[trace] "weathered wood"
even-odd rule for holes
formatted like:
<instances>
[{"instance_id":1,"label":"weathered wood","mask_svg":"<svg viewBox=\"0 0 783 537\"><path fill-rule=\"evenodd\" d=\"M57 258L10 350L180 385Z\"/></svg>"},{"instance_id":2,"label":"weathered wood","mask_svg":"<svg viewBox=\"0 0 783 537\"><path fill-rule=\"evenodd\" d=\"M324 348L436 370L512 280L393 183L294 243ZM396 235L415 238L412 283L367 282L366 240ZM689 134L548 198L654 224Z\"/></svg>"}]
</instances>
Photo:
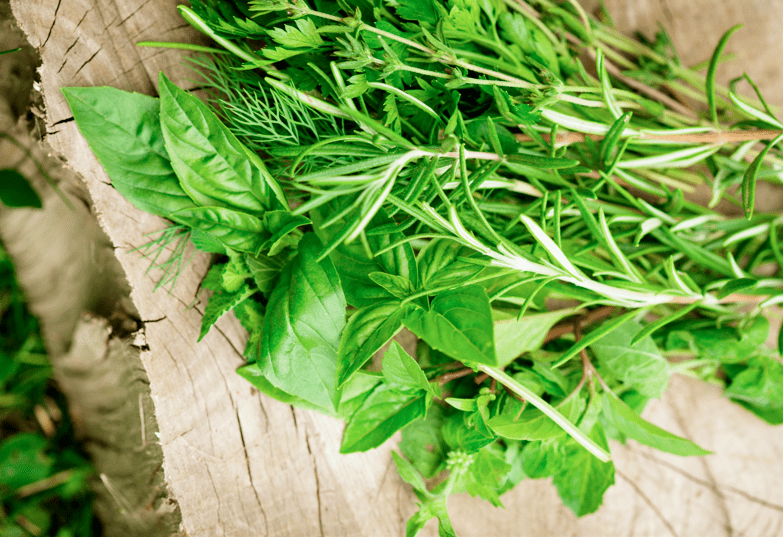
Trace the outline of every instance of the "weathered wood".
<instances>
[{"instance_id":1,"label":"weathered wood","mask_svg":"<svg viewBox=\"0 0 783 537\"><path fill-rule=\"evenodd\" d=\"M132 298L144 321L149 351L142 354L157 413L166 480L182 511L183 528L190 536L404 535L405 521L415 508L415 496L398 478L389 456L394 440L372 453L342 456L337 453L342 426L337 421L261 397L233 371L243 363L240 353L246 336L232 315L225 318L197 345L202 305L189 309L210 259L198 253L183 273L173 293L152 292L159 274L147 274L148 263L129 250L146 242L144 234L165 227L162 220L137 211L109 186L109 181L77 131L59 88L63 86L106 84L153 94L159 68L177 82L190 76L179 64L179 53L132 47L137 40L192 40L196 38L176 15L173 0L14 0L15 14L44 58L42 76L48 112L49 141L84 176L104 228L112 240L132 288ZM598 513L578 520L560 504L550 482L528 481L504 498L508 510L496 510L481 501L461 496L451 502L455 525L463 536L496 535L740 535L773 535L783 532L783 502L781 491L783 440L779 432L721 398L714 388L675 378L672 390L646 413L647 417L716 451L705 459L669 457L637 447L612 446L621 476ZM424 534L436 535L431 523Z\"/></svg>"}]
</instances>

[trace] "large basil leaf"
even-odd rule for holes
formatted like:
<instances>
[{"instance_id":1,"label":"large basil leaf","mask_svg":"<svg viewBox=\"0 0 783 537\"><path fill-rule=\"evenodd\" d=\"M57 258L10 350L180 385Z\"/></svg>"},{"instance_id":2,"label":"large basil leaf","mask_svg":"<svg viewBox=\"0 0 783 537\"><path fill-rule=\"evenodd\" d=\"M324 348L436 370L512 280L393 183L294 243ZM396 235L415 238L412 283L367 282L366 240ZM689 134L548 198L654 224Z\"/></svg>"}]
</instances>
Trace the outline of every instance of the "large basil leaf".
<instances>
[{"instance_id":1,"label":"large basil leaf","mask_svg":"<svg viewBox=\"0 0 783 537\"><path fill-rule=\"evenodd\" d=\"M384 345L402 329L402 320L407 309L400 307L400 302L395 300L382 302L368 306L352 315L345 329L339 348L338 375L338 384L342 385L359 369Z\"/></svg>"},{"instance_id":2,"label":"large basil leaf","mask_svg":"<svg viewBox=\"0 0 783 537\"><path fill-rule=\"evenodd\" d=\"M454 241L443 239L438 239L430 242L420 253L418 260L419 278L421 285L424 289L433 289L461 283L475 276L486 268L480 265L469 263L458 258L463 257L468 257L474 254L473 250Z\"/></svg>"},{"instance_id":3,"label":"large basil leaf","mask_svg":"<svg viewBox=\"0 0 783 537\"><path fill-rule=\"evenodd\" d=\"M172 213L168 216L174 221L207 233L225 245L241 252L256 254L261 247L263 240L262 234L264 230L262 222L254 216L223 207L195 207L187 209L183 209Z\"/></svg>"},{"instance_id":4,"label":"large basil leaf","mask_svg":"<svg viewBox=\"0 0 783 537\"><path fill-rule=\"evenodd\" d=\"M608 369L628 386L649 397L659 398L665 390L668 384L669 372L668 364L649 335L631 346L632 339L642 329L641 325L633 321L627 321L597 341L591 344L590 347L602 365Z\"/></svg>"},{"instance_id":5,"label":"large basil leaf","mask_svg":"<svg viewBox=\"0 0 783 537\"><path fill-rule=\"evenodd\" d=\"M573 440L569 438L565 450L564 463L553 478L553 482L563 503L574 512L578 517L595 512L602 504L604 492L614 483L615 468L612 462L602 462ZM608 452L608 446L604 432L600 423L596 423L588 436Z\"/></svg>"},{"instance_id":6,"label":"large basil leaf","mask_svg":"<svg viewBox=\"0 0 783 537\"><path fill-rule=\"evenodd\" d=\"M345 325L345 300L337 272L329 259L316 261L322 246L315 234L307 233L300 242L297 255L285 267L267 305L261 342L261 354L258 360L258 365L263 376L279 389L315 404L336 411L341 396L337 386L337 359L341 333Z\"/></svg>"},{"instance_id":7,"label":"large basil leaf","mask_svg":"<svg viewBox=\"0 0 783 537\"><path fill-rule=\"evenodd\" d=\"M203 102L194 96L180 89L161 73L159 79L161 126L171 163L183 189L197 205L226 207L259 215L268 209L288 208L281 189L258 156L244 146Z\"/></svg>"},{"instance_id":8,"label":"large basil leaf","mask_svg":"<svg viewBox=\"0 0 783 537\"><path fill-rule=\"evenodd\" d=\"M457 360L465 362L474 362L494 366L498 364L495 348L492 317L489 299L483 288L476 284L442 292L433 301L429 312L416 307L402 320L406 327L433 348L446 354Z\"/></svg>"},{"instance_id":9,"label":"large basil leaf","mask_svg":"<svg viewBox=\"0 0 783 537\"><path fill-rule=\"evenodd\" d=\"M196 206L180 185L165 147L159 116L160 105L158 99L141 94L122 91L111 87L99 87L81 88L62 88L80 131L110 178L115 189L140 210L165 217L175 211Z\"/></svg>"},{"instance_id":10,"label":"large basil leaf","mask_svg":"<svg viewBox=\"0 0 783 537\"><path fill-rule=\"evenodd\" d=\"M609 423L626 436L656 449L682 456L698 456L710 454L710 452L703 449L691 441L668 432L645 420L638 415L612 392L605 392L603 398L603 411Z\"/></svg>"},{"instance_id":11,"label":"large basil leaf","mask_svg":"<svg viewBox=\"0 0 783 537\"><path fill-rule=\"evenodd\" d=\"M324 407L314 404L307 400L288 393L276 387L264 377L257 363L251 363L237 369L237 373L266 395L284 403L292 405L296 407L311 410L315 410L326 415L336 416L335 411L331 408Z\"/></svg>"},{"instance_id":12,"label":"large basil leaf","mask_svg":"<svg viewBox=\"0 0 783 537\"><path fill-rule=\"evenodd\" d=\"M377 447L387 440L396 432L414 420L425 415L427 407L425 392L421 391L416 393L400 392L385 384L382 384L374 390L349 420L344 432L340 452L344 453L362 452Z\"/></svg>"}]
</instances>

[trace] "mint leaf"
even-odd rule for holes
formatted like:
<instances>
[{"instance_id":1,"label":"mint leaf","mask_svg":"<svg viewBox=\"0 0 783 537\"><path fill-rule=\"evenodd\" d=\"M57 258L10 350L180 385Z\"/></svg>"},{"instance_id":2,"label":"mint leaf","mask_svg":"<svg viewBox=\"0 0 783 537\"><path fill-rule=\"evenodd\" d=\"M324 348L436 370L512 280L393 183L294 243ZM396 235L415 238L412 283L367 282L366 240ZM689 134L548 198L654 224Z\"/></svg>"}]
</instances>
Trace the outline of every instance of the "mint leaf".
<instances>
[{"instance_id":1,"label":"mint leaf","mask_svg":"<svg viewBox=\"0 0 783 537\"><path fill-rule=\"evenodd\" d=\"M761 356L750 360L747 367L732 378L731 382L724 392L729 398L752 412L772 425L778 425L783 424L783 365L775 359Z\"/></svg>"},{"instance_id":2,"label":"mint leaf","mask_svg":"<svg viewBox=\"0 0 783 537\"><path fill-rule=\"evenodd\" d=\"M202 318L201 328L198 341L204 338L210 329L221 316L230 310L235 306L252 295L254 291L248 286L243 286L235 292L216 292L210 298Z\"/></svg>"},{"instance_id":3,"label":"mint leaf","mask_svg":"<svg viewBox=\"0 0 783 537\"><path fill-rule=\"evenodd\" d=\"M522 449L523 468L526 475L535 479L549 477L553 475L563 466L564 448L562 440L558 438L552 438L545 440L527 442Z\"/></svg>"},{"instance_id":4,"label":"mint leaf","mask_svg":"<svg viewBox=\"0 0 783 537\"><path fill-rule=\"evenodd\" d=\"M518 440L542 440L565 435L565 431L551 419L538 409L534 408L522 412L518 419L508 413L499 414L489 420L488 425L495 433L502 437ZM559 405L555 407L560 414L573 423L578 419L585 407L585 400L577 394L572 394Z\"/></svg>"},{"instance_id":5,"label":"mint leaf","mask_svg":"<svg viewBox=\"0 0 783 537\"><path fill-rule=\"evenodd\" d=\"M574 313L573 309L565 309L544 313L528 315L517 321L517 314L493 309L492 313L494 328L494 337L499 366L506 366L523 353L540 348L545 337L551 328L560 320Z\"/></svg>"},{"instance_id":6,"label":"mint leaf","mask_svg":"<svg viewBox=\"0 0 783 537\"><path fill-rule=\"evenodd\" d=\"M612 392L605 392L603 398L603 412L609 423L626 436L656 449L682 456L698 456L712 453L701 448L691 441L668 432L645 420L638 415L627 405Z\"/></svg>"},{"instance_id":7,"label":"mint leaf","mask_svg":"<svg viewBox=\"0 0 783 537\"><path fill-rule=\"evenodd\" d=\"M612 462L602 462L573 440L569 438L566 443L565 448L564 465L554 475L553 482L563 503L578 516L582 516L595 512L602 504L604 492L614 483L615 468ZM601 424L596 423L589 435L601 447L608 450L608 445Z\"/></svg>"},{"instance_id":8,"label":"mint leaf","mask_svg":"<svg viewBox=\"0 0 783 537\"><path fill-rule=\"evenodd\" d=\"M414 420L402 430L402 438L398 447L405 456L425 478L432 478L443 468L446 461L448 447L444 440L442 430L445 420L444 408L440 405L434 404L429 409L426 416L423 420Z\"/></svg>"},{"instance_id":9,"label":"mint leaf","mask_svg":"<svg viewBox=\"0 0 783 537\"><path fill-rule=\"evenodd\" d=\"M607 368L614 375L629 387L636 389L639 393L654 398L659 398L667 387L669 375L668 364L649 335L631 346L632 339L641 330L642 326L634 321L627 321L594 343L589 346L602 366Z\"/></svg>"},{"instance_id":10,"label":"mint leaf","mask_svg":"<svg viewBox=\"0 0 783 537\"><path fill-rule=\"evenodd\" d=\"M769 331L769 322L763 315L759 315L740 332L737 328L731 327L700 329L692 332L694 343L699 354L706 359L716 359L726 363L732 363L743 362L755 354L767 339Z\"/></svg>"}]
</instances>

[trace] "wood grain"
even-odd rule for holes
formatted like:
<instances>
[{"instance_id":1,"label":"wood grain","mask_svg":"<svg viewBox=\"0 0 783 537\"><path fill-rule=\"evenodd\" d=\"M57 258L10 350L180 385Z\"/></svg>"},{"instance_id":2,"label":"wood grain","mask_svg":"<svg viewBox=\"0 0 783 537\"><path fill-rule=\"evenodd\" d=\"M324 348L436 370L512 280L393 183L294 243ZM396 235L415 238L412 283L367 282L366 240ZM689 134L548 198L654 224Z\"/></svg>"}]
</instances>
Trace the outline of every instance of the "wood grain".
<instances>
[{"instance_id":1,"label":"wood grain","mask_svg":"<svg viewBox=\"0 0 783 537\"><path fill-rule=\"evenodd\" d=\"M203 304L188 308L195 300L199 282L208 268L208 256L196 254L172 293L152 292L159 274L147 274L148 263L129 250L146 242L145 234L165 227L163 220L137 211L115 191L75 127L59 88L76 85L107 85L154 94L158 69L180 83L191 75L179 64L179 53L135 48L137 40L199 40L178 18L172 0L14 0L14 13L43 57L42 76L48 114L49 142L82 174L92 196L101 223L114 244L132 290L132 299L144 321L149 350L141 355L151 386L160 432L166 480L181 509L184 531L190 536L403 536L405 522L415 509L415 497L399 479L388 455L396 439L371 453L342 456L338 453L342 425L337 421L262 397L233 371L244 362L240 355L245 336L233 316L224 317L201 343L197 342ZM646 414L659 425L689 436L716 453L703 459L684 459L658 454L637 446L612 446L620 475L600 512L578 520L561 505L550 482L529 480L503 498L508 509L499 511L471 497L456 497L450 503L455 525L463 537L489 535L547 536L777 535L783 532L783 500L781 496L783 435L721 398L715 388L676 378L671 391ZM431 523L422 534L432 537L437 532Z\"/></svg>"}]
</instances>

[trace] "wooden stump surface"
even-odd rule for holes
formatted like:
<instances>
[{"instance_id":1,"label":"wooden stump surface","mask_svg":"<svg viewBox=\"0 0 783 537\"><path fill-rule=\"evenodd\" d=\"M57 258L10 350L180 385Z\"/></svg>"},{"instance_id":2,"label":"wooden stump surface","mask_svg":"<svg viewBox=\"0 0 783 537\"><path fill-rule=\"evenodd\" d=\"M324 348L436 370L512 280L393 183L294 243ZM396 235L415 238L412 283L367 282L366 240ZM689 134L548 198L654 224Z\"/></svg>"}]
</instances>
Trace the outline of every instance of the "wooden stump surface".
<instances>
[{"instance_id":1,"label":"wooden stump surface","mask_svg":"<svg viewBox=\"0 0 783 537\"><path fill-rule=\"evenodd\" d=\"M106 85L155 95L158 70L186 87L193 74L180 64L181 52L134 47L139 40L201 42L199 37L176 15L176 0L12 0L14 14L43 58L42 83L47 108L48 140L85 179L103 227L111 239L131 287L131 296L144 322L148 351L141 354L150 382L160 433L166 481L181 510L183 531L191 536L404 536L405 521L415 511L415 496L398 478L390 457L396 438L373 452L346 456L338 454L342 424L335 420L262 397L234 372L243 362L241 355L246 335L233 316L225 316L202 342L197 344L203 303L190 308L210 258L199 252L182 274L172 294L153 289L160 275L147 272L149 262L130 250L147 242L146 234L166 226L162 220L136 210L117 193L78 132L60 87ZM677 458L635 445L611 445L618 470L617 484L607 493L605 504L596 514L577 520L561 503L549 481L527 481L503 498L506 511L467 496L454 498L450 506L460 536L627 535L631 536L702 535L770 536L783 534L783 433L721 398L718 389L678 376L662 401L651 404L645 416L662 427L691 438L715 453L705 458ZM422 535L438 534L431 523ZM713 44L705 45L703 56L708 57Z\"/></svg>"}]
</instances>

